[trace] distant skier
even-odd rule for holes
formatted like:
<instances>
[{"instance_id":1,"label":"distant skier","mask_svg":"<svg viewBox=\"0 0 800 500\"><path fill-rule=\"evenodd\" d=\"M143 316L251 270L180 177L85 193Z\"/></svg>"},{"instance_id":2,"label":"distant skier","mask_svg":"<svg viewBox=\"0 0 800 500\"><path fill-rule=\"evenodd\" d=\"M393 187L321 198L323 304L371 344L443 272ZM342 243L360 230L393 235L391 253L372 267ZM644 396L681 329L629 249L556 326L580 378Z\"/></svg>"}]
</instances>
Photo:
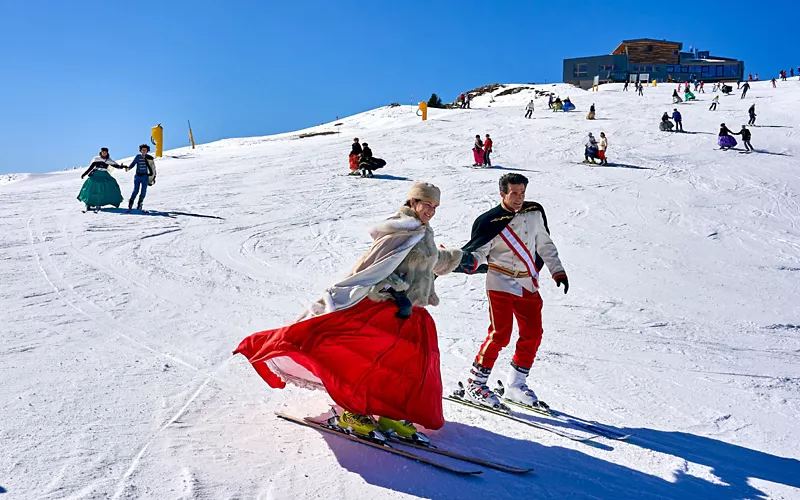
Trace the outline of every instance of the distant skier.
<instances>
[{"instance_id":1,"label":"distant skier","mask_svg":"<svg viewBox=\"0 0 800 500\"><path fill-rule=\"evenodd\" d=\"M493 142L489 134L485 134L485 139L483 144L484 148L483 157L483 164L486 166L491 167L491 163L490 156L493 150Z\"/></svg>"},{"instance_id":2,"label":"distant skier","mask_svg":"<svg viewBox=\"0 0 800 500\"><path fill-rule=\"evenodd\" d=\"M465 102L465 95L463 92L459 97L459 102L460 108L464 108L466 103Z\"/></svg>"},{"instance_id":3,"label":"distant skier","mask_svg":"<svg viewBox=\"0 0 800 500\"><path fill-rule=\"evenodd\" d=\"M608 148L608 142L605 133L601 131L600 136L600 141L598 147L598 158L601 160L600 165L608 165L607 157L606 152Z\"/></svg>"},{"instance_id":4,"label":"distant skier","mask_svg":"<svg viewBox=\"0 0 800 500\"><path fill-rule=\"evenodd\" d=\"M525 118L526 118L530 119L534 110L534 101L531 99L529 103L526 105L525 110L526 108Z\"/></svg>"},{"instance_id":5,"label":"distant skier","mask_svg":"<svg viewBox=\"0 0 800 500\"><path fill-rule=\"evenodd\" d=\"M586 119L589 120L594 120L596 115L595 106L593 102L588 113L587 114Z\"/></svg>"},{"instance_id":6,"label":"distant skier","mask_svg":"<svg viewBox=\"0 0 800 500\"><path fill-rule=\"evenodd\" d=\"M702 80L699 85L699 92L701 93L705 93L704 88L704 83Z\"/></svg>"},{"instance_id":7,"label":"distant skier","mask_svg":"<svg viewBox=\"0 0 800 500\"><path fill-rule=\"evenodd\" d=\"M430 223L440 203L440 190L432 184L419 182L412 185L405 202L396 213L370 230L373 245L357 262L347 278L326 289L321 298L312 304L298 321L288 326L256 333L244 339L233 353L245 355L260 376L273 388L284 388L287 381L302 387L324 389L333 400L344 409L337 423L341 428L378 441L385 441L389 431L407 439L422 438L411 421L430 429L443 427L442 387L436 326L426 307L440 305L434 283L436 277L451 273L463 261L461 249L438 249Z\"/></svg>"},{"instance_id":8,"label":"distant skier","mask_svg":"<svg viewBox=\"0 0 800 500\"><path fill-rule=\"evenodd\" d=\"M712 100L712 102L709 108L710 111L715 111L717 108L719 101L719 95L715 95Z\"/></svg>"},{"instance_id":9,"label":"distant skier","mask_svg":"<svg viewBox=\"0 0 800 500\"><path fill-rule=\"evenodd\" d=\"M674 108L672 116L672 118L675 123L675 132L679 132L677 131L683 132L684 130L682 124L682 117L681 113L676 109L678 108Z\"/></svg>"},{"instance_id":10,"label":"distant skier","mask_svg":"<svg viewBox=\"0 0 800 500\"><path fill-rule=\"evenodd\" d=\"M349 156L349 165L350 171L349 175L358 175L359 165L359 159L362 152L362 147L359 142L359 138L357 137L353 139L353 142Z\"/></svg>"},{"instance_id":11,"label":"distant skier","mask_svg":"<svg viewBox=\"0 0 800 500\"><path fill-rule=\"evenodd\" d=\"M724 122L720 126L720 130L718 136L718 144L720 147L720 149L726 150L734 147L738 144L735 139L731 134L729 129L726 126Z\"/></svg>"},{"instance_id":12,"label":"distant skier","mask_svg":"<svg viewBox=\"0 0 800 500\"><path fill-rule=\"evenodd\" d=\"M659 129L662 131L672 131L674 126L670 120L670 118L668 112L664 112L661 118L661 121L659 125Z\"/></svg>"},{"instance_id":13,"label":"distant skier","mask_svg":"<svg viewBox=\"0 0 800 500\"><path fill-rule=\"evenodd\" d=\"M624 91L628 91L629 82L627 79L624 83L623 90Z\"/></svg>"},{"instance_id":14,"label":"distant skier","mask_svg":"<svg viewBox=\"0 0 800 500\"><path fill-rule=\"evenodd\" d=\"M473 166L478 167L483 165L483 142L479 134L474 137L475 139L473 149L474 158L474 162Z\"/></svg>"},{"instance_id":15,"label":"distant skier","mask_svg":"<svg viewBox=\"0 0 800 500\"><path fill-rule=\"evenodd\" d=\"M553 108L554 100L553 94L550 94L549 97L548 102L548 106L551 110Z\"/></svg>"},{"instance_id":16,"label":"distant skier","mask_svg":"<svg viewBox=\"0 0 800 500\"><path fill-rule=\"evenodd\" d=\"M598 152L598 147L597 142L592 133L589 131L585 148L585 156L584 163L588 163L591 161L594 165Z\"/></svg>"},{"instance_id":17,"label":"distant skier","mask_svg":"<svg viewBox=\"0 0 800 500\"><path fill-rule=\"evenodd\" d=\"M638 88L638 94L639 96L643 96L643 84L640 82L639 81Z\"/></svg>"},{"instance_id":18,"label":"distant skier","mask_svg":"<svg viewBox=\"0 0 800 500\"><path fill-rule=\"evenodd\" d=\"M81 175L81 179L87 178L78 195L77 199L85 204L85 213L95 208L99 210L103 205L111 205L118 208L124 199L117 182L108 172L108 167L120 169L127 167L119 164L110 158L108 148L102 147L98 155L93 158L87 170Z\"/></svg>"},{"instance_id":19,"label":"distant skier","mask_svg":"<svg viewBox=\"0 0 800 500\"><path fill-rule=\"evenodd\" d=\"M558 255L557 248L550 237L544 210L540 204L524 200L529 179L517 173L508 173L499 178L501 204L479 216L473 224L471 239L462 249L464 253L460 265L455 271L469 274L485 272L491 322L488 331L488 335L475 357L466 384L464 398L474 403L492 408L500 408L500 400L488 385L490 374L501 351L510 342L515 316L519 332L519 337L506 380L503 398L531 406L539 404L538 396L527 384L526 380L534 362L543 334L541 317L542 301L539 292L539 271L545 263L557 286L564 285L564 294L569 290L569 281Z\"/></svg>"},{"instance_id":20,"label":"distant skier","mask_svg":"<svg viewBox=\"0 0 800 500\"><path fill-rule=\"evenodd\" d=\"M673 90L672 99L674 104L680 103L684 101L683 100L678 93L678 90Z\"/></svg>"},{"instance_id":21,"label":"distant skier","mask_svg":"<svg viewBox=\"0 0 800 500\"><path fill-rule=\"evenodd\" d=\"M139 149L140 153L135 156L127 170L135 169L134 178L134 189L129 200L128 207L129 213L133 208L134 199L139 195L137 205L137 210L142 211L143 202L147 193L147 188L155 183L156 171L154 159L149 153L150 149L149 145L145 144L140 144Z\"/></svg>"},{"instance_id":22,"label":"distant skier","mask_svg":"<svg viewBox=\"0 0 800 500\"><path fill-rule=\"evenodd\" d=\"M750 89L750 84L747 82L746 81L742 87L741 99L744 99L748 90Z\"/></svg>"},{"instance_id":23,"label":"distant skier","mask_svg":"<svg viewBox=\"0 0 800 500\"><path fill-rule=\"evenodd\" d=\"M753 103L749 109L748 108L749 120L748 125L754 126L756 121L755 103L754 105Z\"/></svg>"},{"instance_id":24,"label":"distant skier","mask_svg":"<svg viewBox=\"0 0 800 500\"><path fill-rule=\"evenodd\" d=\"M750 142L751 138L751 133L749 129L748 130L744 124L739 132L732 132L733 134L742 136L742 141L745 147L746 151L752 151L754 150Z\"/></svg>"},{"instance_id":25,"label":"distant skier","mask_svg":"<svg viewBox=\"0 0 800 500\"><path fill-rule=\"evenodd\" d=\"M773 77L771 80L772 87L775 88L776 88L776 79Z\"/></svg>"},{"instance_id":26,"label":"distant skier","mask_svg":"<svg viewBox=\"0 0 800 500\"><path fill-rule=\"evenodd\" d=\"M471 109L471 97L469 93L466 93L465 98L465 108L467 109Z\"/></svg>"}]
</instances>

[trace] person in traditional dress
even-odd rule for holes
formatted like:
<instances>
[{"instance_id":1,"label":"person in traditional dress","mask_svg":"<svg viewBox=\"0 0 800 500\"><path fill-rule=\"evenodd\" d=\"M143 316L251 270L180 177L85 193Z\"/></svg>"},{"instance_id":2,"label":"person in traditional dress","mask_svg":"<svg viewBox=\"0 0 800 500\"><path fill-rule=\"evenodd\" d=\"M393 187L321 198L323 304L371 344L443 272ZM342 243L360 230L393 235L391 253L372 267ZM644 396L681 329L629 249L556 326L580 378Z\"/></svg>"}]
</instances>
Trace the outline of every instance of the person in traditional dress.
<instances>
[{"instance_id":1,"label":"person in traditional dress","mask_svg":"<svg viewBox=\"0 0 800 500\"><path fill-rule=\"evenodd\" d=\"M124 199L121 193L120 188L117 182L108 172L109 167L120 169L127 167L118 164L110 158L108 147L102 147L98 155L93 158L90 165L86 171L82 174L81 178L86 179L79 193L77 199L85 204L85 211L89 211L94 208L98 210L105 205L111 205L118 208Z\"/></svg>"},{"instance_id":2,"label":"person in traditional dress","mask_svg":"<svg viewBox=\"0 0 800 500\"><path fill-rule=\"evenodd\" d=\"M327 289L295 323L282 328L256 333L244 339L234 352L245 356L263 379L273 388L284 388L287 381L305 387L325 390L343 410L337 423L341 428L380 441L388 431L409 439L425 439L411 422L433 429L441 428L444 423L442 407L442 389L436 326L426 307L440 304L434 285L435 277L450 273L461 263L462 250L437 248L430 223L440 203L440 190L432 184L419 182L413 185L403 206L392 216L371 229L373 245L356 263L348 277Z\"/></svg>"}]
</instances>

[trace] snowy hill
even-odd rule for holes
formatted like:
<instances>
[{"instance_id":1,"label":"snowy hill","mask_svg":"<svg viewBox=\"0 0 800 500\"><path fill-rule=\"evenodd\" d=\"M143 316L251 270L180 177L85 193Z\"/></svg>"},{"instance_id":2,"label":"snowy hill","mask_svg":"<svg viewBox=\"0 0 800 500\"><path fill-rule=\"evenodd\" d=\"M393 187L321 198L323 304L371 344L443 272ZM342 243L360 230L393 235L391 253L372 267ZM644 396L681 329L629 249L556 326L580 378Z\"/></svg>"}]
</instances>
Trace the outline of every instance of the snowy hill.
<instances>
[{"instance_id":1,"label":"snowy hill","mask_svg":"<svg viewBox=\"0 0 800 500\"><path fill-rule=\"evenodd\" d=\"M551 114L544 99L537 99L533 120L522 118L532 89L501 97L478 96L471 110L432 110L424 123L409 106L377 109L301 132L339 132L298 139L298 133L230 140L169 152L158 162L159 179L145 200L150 216L114 210L83 214L76 198L81 185L79 170L0 181L0 290L2 358L0 365L0 498L349 498L800 498L800 166L800 82L790 81L773 90L768 82L754 84L746 99L722 95L719 111L708 112L711 90L680 106L687 134L658 132L660 114L671 109L672 84L645 88L643 98L610 84L593 93L562 85L535 87L571 97L578 110ZM497 179L510 170L529 176L528 198L543 204L572 286L568 295L543 278L545 337L530 379L540 397L561 409L634 434L626 443L599 438L591 446L445 402L446 426L428 435L446 448L537 469L524 477L492 471L466 479L276 419L273 412L318 416L329 408L327 395L302 389L270 390L234 348L248 334L290 322L327 286L343 275L369 245L368 227L400 206L412 180L426 180L442 188L442 205L432 222L439 243L456 247L468 240L473 218L498 202ZM437 280L441 306L429 310L438 324L444 390L463 379L486 333L488 318L483 278L458 275ZM721 121L737 132L755 102L760 126L752 129L756 154L717 150L716 135ZM389 163L374 179L346 178L348 151L355 135ZM610 167L580 165L586 132L608 134ZM472 138L489 132L494 140L494 169L470 169ZM132 173L114 173L127 197L132 187ZM503 375L513 349L504 349L495 375ZM591 102L597 106L597 121L583 119Z\"/></svg>"}]
</instances>

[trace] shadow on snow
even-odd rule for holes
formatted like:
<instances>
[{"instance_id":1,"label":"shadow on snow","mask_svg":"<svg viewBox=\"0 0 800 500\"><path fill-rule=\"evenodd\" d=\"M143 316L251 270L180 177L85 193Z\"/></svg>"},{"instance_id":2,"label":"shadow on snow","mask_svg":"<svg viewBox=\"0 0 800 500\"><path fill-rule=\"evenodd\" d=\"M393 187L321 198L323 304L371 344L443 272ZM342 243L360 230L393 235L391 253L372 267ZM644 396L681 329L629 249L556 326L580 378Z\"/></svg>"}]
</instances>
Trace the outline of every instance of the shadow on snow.
<instances>
[{"instance_id":1,"label":"shadow on snow","mask_svg":"<svg viewBox=\"0 0 800 500\"><path fill-rule=\"evenodd\" d=\"M166 212L162 211L151 211L145 212L133 211L129 212L125 209L117 208L102 208L102 212L116 213L126 215L148 216L155 217L161 217L176 218L179 216L210 219L225 220L224 218L215 216L176 211L170 211Z\"/></svg>"},{"instance_id":2,"label":"shadow on snow","mask_svg":"<svg viewBox=\"0 0 800 500\"><path fill-rule=\"evenodd\" d=\"M628 443L613 442L614 446L637 446L709 467L719 481L715 483L688 474L677 464L671 481L589 455L577 450L516 439L457 422L448 422L441 430L428 432L429 437L447 449L513 465L535 467L535 472L523 475L514 475L488 469L480 476L461 477L400 457L378 452L366 452L362 445L328 434L322 435L343 468L360 476L369 484L425 498L463 498L466 487L470 497L521 499L535 497L548 498L700 498L707 499L766 498L766 494L748 482L751 477L800 489L800 461L776 456L718 440L682 432L673 432L642 428L619 428L620 432L633 434ZM420 453L436 460L468 469L479 467L432 454Z\"/></svg>"}]
</instances>

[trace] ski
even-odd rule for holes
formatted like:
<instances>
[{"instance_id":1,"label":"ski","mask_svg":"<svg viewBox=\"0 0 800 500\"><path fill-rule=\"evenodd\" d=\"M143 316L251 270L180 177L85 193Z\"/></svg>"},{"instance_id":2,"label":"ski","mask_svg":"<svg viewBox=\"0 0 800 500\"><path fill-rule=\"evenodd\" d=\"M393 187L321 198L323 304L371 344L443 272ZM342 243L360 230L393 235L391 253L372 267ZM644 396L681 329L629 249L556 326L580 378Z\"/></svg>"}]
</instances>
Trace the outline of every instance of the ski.
<instances>
[{"instance_id":1,"label":"ski","mask_svg":"<svg viewBox=\"0 0 800 500\"><path fill-rule=\"evenodd\" d=\"M546 405L543 407L530 406L507 399L503 398L504 403L513 405L557 420L613 440L625 440L629 438L631 434L624 434L610 427L562 412L553 409ZM502 385L494 392L502 397L503 390Z\"/></svg>"},{"instance_id":2,"label":"ski","mask_svg":"<svg viewBox=\"0 0 800 500\"><path fill-rule=\"evenodd\" d=\"M278 417L288 421L340 436L349 440L369 446L395 455L400 456L423 463L448 472L461 475L475 475L480 474L484 471L476 470L466 470L455 468L419 455L395 448L388 444L381 444L359 436L345 432L344 430L315 421L308 418L303 419L280 413L275 413Z\"/></svg>"},{"instance_id":3,"label":"ski","mask_svg":"<svg viewBox=\"0 0 800 500\"><path fill-rule=\"evenodd\" d=\"M500 463L471 456L459 454L454 452L438 448L432 445L426 445L411 441L399 438L390 434L387 438L390 442L441 455L493 469L504 472L518 474L528 473L534 470L533 468L521 468Z\"/></svg>"},{"instance_id":4,"label":"ski","mask_svg":"<svg viewBox=\"0 0 800 500\"><path fill-rule=\"evenodd\" d=\"M453 402L482 411L507 418L511 420L553 433L577 442L587 442L601 436L596 433L590 433L588 436L575 433L553 426L539 422L528 420L520 416L516 415L509 410L495 409L472 403L455 394L451 396L445 396L444 400Z\"/></svg>"}]
</instances>

